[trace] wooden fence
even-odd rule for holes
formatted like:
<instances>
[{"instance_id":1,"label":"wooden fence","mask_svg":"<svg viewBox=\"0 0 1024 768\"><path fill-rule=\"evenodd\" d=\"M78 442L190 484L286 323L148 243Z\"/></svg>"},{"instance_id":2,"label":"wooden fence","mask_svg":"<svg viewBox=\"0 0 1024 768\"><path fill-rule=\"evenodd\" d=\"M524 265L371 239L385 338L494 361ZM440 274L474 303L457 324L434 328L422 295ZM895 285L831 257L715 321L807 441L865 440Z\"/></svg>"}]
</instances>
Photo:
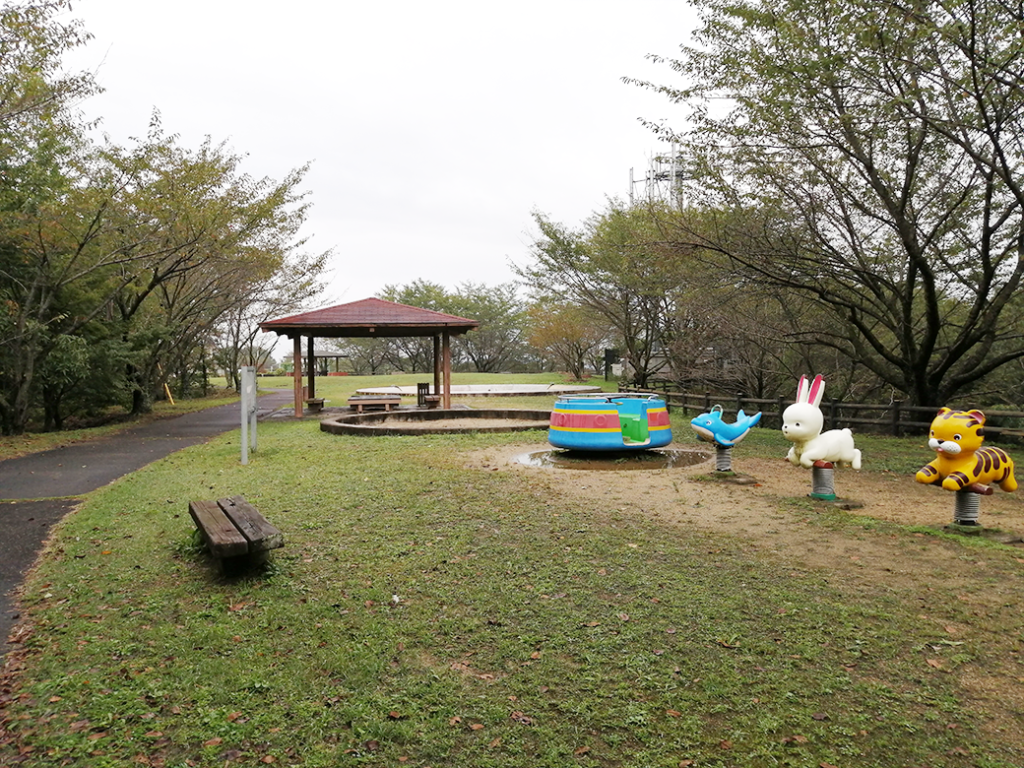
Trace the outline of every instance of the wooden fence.
<instances>
[{"instance_id":1,"label":"wooden fence","mask_svg":"<svg viewBox=\"0 0 1024 768\"><path fill-rule=\"evenodd\" d=\"M825 418L824 429L850 428L856 431L898 436L925 433L937 412L937 408L906 405L898 400L885 405L848 403L833 399L820 405ZM725 416L734 416L740 409L749 415L761 411L760 427L781 428L783 411L795 401L782 397L767 399L709 393L689 393L672 390L670 382L658 382L643 389L619 385L620 392L650 393L662 396L671 410L682 410L684 416L692 417L709 411L714 405L721 405ZM1024 412L982 409L986 416L986 433L997 439L1017 442L1024 438Z\"/></svg>"}]
</instances>

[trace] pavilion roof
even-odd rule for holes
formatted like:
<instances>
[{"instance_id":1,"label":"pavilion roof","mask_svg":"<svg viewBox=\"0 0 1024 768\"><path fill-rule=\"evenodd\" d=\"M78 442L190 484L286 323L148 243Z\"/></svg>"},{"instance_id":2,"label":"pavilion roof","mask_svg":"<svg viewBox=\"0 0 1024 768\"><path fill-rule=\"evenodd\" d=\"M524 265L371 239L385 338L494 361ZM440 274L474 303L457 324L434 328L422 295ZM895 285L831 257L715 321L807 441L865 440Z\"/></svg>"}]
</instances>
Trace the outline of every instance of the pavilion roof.
<instances>
[{"instance_id":1,"label":"pavilion roof","mask_svg":"<svg viewBox=\"0 0 1024 768\"><path fill-rule=\"evenodd\" d=\"M478 321L452 315L375 298L367 299L334 306L264 322L259 325L263 332L272 332L292 338L301 336L358 338L383 337L434 336L445 331L452 335L462 334L479 327Z\"/></svg>"}]
</instances>

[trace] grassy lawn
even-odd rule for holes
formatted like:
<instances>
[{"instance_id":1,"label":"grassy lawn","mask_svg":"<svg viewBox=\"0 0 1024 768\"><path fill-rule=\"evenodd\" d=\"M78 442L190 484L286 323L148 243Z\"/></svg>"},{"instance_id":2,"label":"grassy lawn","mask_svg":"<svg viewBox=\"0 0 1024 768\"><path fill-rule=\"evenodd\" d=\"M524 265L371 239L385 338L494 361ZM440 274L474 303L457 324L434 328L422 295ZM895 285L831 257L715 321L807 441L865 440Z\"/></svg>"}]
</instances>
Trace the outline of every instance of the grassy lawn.
<instances>
[{"instance_id":1,"label":"grassy lawn","mask_svg":"<svg viewBox=\"0 0 1024 768\"><path fill-rule=\"evenodd\" d=\"M956 619L977 626L970 642L952 643L925 617L916 598L888 588L857 589L812 571L792 571L757 557L741 540L664 526L628 514L601 498L584 510L557 497L549 474L467 470L462 452L524 440L520 434L367 438L327 435L312 421L286 421L259 425L259 452L241 467L237 432L173 455L95 493L60 525L52 544L27 581L22 601L35 630L11 659L0 699L0 765L151 766L299 765L304 766L601 766L862 768L872 766L1008 768L1024 764L1020 743L981 727L953 671L973 663L987 637L1003 630L955 599L958 586L936 583L931 597ZM224 578L195 544L187 500L243 494L285 532L286 544L265 570L242 578ZM920 466L920 441L870 440L880 471L908 471ZM780 455L776 430L758 430L744 444L753 454ZM363 383L341 377L318 380L318 395L340 398ZM1012 549L989 547L983 556L992 568L1021 571ZM920 536L891 525L883 531L859 530L857 536ZM942 670L925 662L938 654Z\"/></svg>"}]
</instances>

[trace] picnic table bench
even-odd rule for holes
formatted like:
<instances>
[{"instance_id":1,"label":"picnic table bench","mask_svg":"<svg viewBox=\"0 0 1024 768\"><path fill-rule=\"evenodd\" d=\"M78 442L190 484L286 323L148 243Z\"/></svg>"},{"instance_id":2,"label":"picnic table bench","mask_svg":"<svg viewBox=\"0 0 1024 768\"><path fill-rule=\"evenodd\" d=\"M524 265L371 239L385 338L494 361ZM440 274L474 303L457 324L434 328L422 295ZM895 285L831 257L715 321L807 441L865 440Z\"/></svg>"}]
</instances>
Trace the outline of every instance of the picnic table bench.
<instances>
[{"instance_id":1,"label":"picnic table bench","mask_svg":"<svg viewBox=\"0 0 1024 768\"><path fill-rule=\"evenodd\" d=\"M399 395L380 394L382 395L354 395L348 398L348 405L358 413L362 413L364 408L368 406L379 407L383 407L385 411L390 411L392 407L396 407L400 405L401 399Z\"/></svg>"},{"instance_id":2,"label":"picnic table bench","mask_svg":"<svg viewBox=\"0 0 1024 768\"><path fill-rule=\"evenodd\" d=\"M307 398L305 402L309 410L314 413L322 411L325 401L323 398Z\"/></svg>"},{"instance_id":3,"label":"picnic table bench","mask_svg":"<svg viewBox=\"0 0 1024 768\"><path fill-rule=\"evenodd\" d=\"M436 408L439 406L442 399L441 395L430 393L430 383L417 383L417 402L419 407Z\"/></svg>"},{"instance_id":4,"label":"picnic table bench","mask_svg":"<svg viewBox=\"0 0 1024 768\"><path fill-rule=\"evenodd\" d=\"M271 550L284 546L283 533L268 521L256 508L240 495L216 500L189 501L189 513L205 540L210 554L221 561L225 569L235 564L256 564L265 561Z\"/></svg>"}]
</instances>

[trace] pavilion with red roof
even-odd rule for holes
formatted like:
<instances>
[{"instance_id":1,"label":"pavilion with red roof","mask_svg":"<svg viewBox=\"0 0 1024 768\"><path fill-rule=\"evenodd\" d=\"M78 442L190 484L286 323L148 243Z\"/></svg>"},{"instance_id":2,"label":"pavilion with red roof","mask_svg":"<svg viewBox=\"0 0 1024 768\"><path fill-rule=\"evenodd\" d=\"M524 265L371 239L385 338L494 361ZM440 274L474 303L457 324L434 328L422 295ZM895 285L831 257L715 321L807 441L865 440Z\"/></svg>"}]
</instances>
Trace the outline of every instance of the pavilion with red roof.
<instances>
[{"instance_id":1,"label":"pavilion with red roof","mask_svg":"<svg viewBox=\"0 0 1024 768\"><path fill-rule=\"evenodd\" d=\"M442 395L442 408L451 408L451 365L450 336L463 334L478 327L477 321L443 313L374 298L361 300L260 323L260 331L277 333L293 340L295 409L295 416L302 417L304 400L315 398L314 338L434 337L434 393ZM302 379L302 337L308 338L308 378L304 394Z\"/></svg>"}]
</instances>

